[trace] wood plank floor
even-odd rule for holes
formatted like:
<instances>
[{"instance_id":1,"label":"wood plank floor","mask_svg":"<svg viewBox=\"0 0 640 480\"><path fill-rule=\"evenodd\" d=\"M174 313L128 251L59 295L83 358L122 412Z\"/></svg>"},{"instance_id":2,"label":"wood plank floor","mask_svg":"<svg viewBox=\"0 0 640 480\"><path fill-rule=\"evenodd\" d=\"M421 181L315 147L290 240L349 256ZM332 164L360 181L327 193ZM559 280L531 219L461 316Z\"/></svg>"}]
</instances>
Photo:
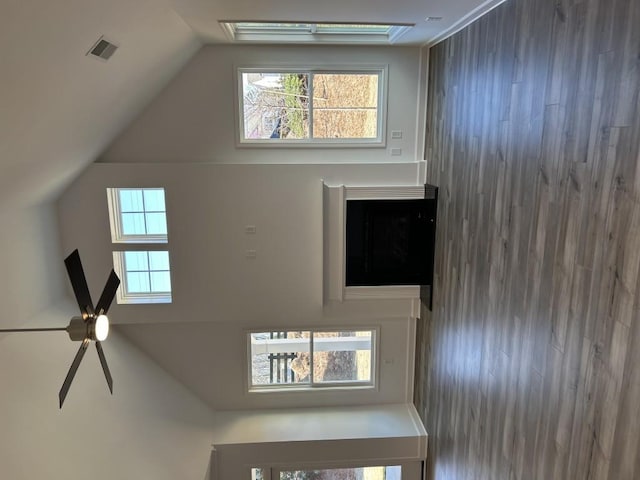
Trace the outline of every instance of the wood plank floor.
<instances>
[{"instance_id":1,"label":"wood plank floor","mask_svg":"<svg viewBox=\"0 0 640 480\"><path fill-rule=\"evenodd\" d=\"M509 0L461 32L431 49L427 137L428 183L440 186L433 313L423 308L418 335L415 401L430 436L428 471L432 479L640 479L640 31L640 0Z\"/></svg>"}]
</instances>

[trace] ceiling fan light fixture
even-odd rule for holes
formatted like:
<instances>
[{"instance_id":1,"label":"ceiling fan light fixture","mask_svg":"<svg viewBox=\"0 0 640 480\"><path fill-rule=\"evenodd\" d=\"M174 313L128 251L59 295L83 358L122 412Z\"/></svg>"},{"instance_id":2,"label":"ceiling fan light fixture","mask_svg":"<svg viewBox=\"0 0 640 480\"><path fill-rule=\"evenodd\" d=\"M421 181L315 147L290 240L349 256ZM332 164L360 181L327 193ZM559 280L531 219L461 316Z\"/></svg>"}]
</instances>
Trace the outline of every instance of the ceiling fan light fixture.
<instances>
[{"instance_id":1,"label":"ceiling fan light fixture","mask_svg":"<svg viewBox=\"0 0 640 480\"><path fill-rule=\"evenodd\" d=\"M108 337L109 331L109 321L107 315L99 315L95 321L94 330L95 339L99 341L104 341Z\"/></svg>"}]
</instances>

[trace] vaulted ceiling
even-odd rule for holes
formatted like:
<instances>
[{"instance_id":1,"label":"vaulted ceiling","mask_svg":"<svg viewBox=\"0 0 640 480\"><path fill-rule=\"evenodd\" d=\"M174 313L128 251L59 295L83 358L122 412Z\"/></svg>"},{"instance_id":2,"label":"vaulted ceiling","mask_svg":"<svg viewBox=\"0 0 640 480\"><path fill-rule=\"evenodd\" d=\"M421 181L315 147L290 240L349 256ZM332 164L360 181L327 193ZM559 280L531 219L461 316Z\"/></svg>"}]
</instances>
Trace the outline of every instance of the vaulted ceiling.
<instances>
[{"instance_id":1,"label":"vaulted ceiling","mask_svg":"<svg viewBox=\"0 0 640 480\"><path fill-rule=\"evenodd\" d=\"M15 205L37 203L55 198L60 191L84 166L93 161L177 72L203 43L227 42L218 24L218 20L267 20L392 22L415 23L416 27L400 39L399 44L424 44L461 24L498 2L474 0L405 0L394 2L383 0L334 0L313 3L288 0L257 2L250 0L111 0L107 2L95 0L67 0L56 2L37 0L8 0L3 3L3 13L0 17L0 63L2 71L0 94L0 211ZM103 62L85 55L102 34L121 46L109 62ZM427 16L443 17L440 22L425 22Z\"/></svg>"},{"instance_id":2,"label":"vaulted ceiling","mask_svg":"<svg viewBox=\"0 0 640 480\"><path fill-rule=\"evenodd\" d=\"M67 284L62 266L57 217L54 202L70 183L88 165L96 160L182 68L203 44L228 42L218 24L218 20L384 22L416 23L416 27L401 37L399 45L425 45L463 26L503 0L402 0L394 2L383 0L334 0L313 3L285 0L258 2L246 0L66 0L54 2L39 0L5 0L0 18L0 217L4 229L0 238L0 304L4 306L0 326L15 326L34 319L47 305L67 299ZM89 50L102 35L120 46L108 63L87 55ZM443 17L440 22L425 22L427 16Z\"/></svg>"}]
</instances>

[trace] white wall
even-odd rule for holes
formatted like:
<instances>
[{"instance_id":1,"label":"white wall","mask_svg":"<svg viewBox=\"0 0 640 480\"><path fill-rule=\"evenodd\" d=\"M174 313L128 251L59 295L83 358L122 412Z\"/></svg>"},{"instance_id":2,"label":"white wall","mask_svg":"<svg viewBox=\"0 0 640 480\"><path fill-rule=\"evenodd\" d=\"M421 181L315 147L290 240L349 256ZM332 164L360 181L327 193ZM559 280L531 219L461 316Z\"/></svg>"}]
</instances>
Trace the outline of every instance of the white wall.
<instances>
[{"instance_id":1,"label":"white wall","mask_svg":"<svg viewBox=\"0 0 640 480\"><path fill-rule=\"evenodd\" d=\"M318 319L314 326L344 328L372 327L380 329L379 342L379 364L377 370L377 388L355 390L321 389L292 392L248 392L247 329L263 326L258 317L253 323L231 324L209 323L188 323L184 322L169 324L122 325L121 330L128 338L212 407L218 410L268 408L292 408L318 406L357 405L410 402L412 398L413 379L411 375L413 362L413 347L406 344L413 341L414 321L410 320L373 318L359 321L343 318L338 325L326 319ZM296 317L282 319L279 324L267 326L273 328L300 327Z\"/></svg>"},{"instance_id":2,"label":"white wall","mask_svg":"<svg viewBox=\"0 0 640 480\"><path fill-rule=\"evenodd\" d=\"M412 405L387 405L376 407L301 409L294 412L280 411L217 412L216 417L216 432L214 442L214 461L212 465L213 479L249 478L250 468L274 466L308 468L327 468L340 466L385 465L407 464L402 477L408 479L419 478L419 461L426 457L426 434Z\"/></svg>"},{"instance_id":3,"label":"white wall","mask_svg":"<svg viewBox=\"0 0 640 480\"><path fill-rule=\"evenodd\" d=\"M0 383L2 390L0 397L0 477L13 480L44 478L83 480L89 477L97 480L137 478L203 480L208 477L212 432L212 411L114 331L103 345L114 380L114 395L110 396L94 347L88 350L72 385L62 410L58 409L58 391L80 344L70 341L65 332L0 334ZM69 302L44 314L40 321L53 326L65 326L76 307Z\"/></svg>"},{"instance_id":4,"label":"white wall","mask_svg":"<svg viewBox=\"0 0 640 480\"><path fill-rule=\"evenodd\" d=\"M213 441L214 445L271 442L316 441L355 439L403 437L426 437L426 432L413 405L403 404L390 404L375 406L319 408L303 408L292 411L285 409L268 410L260 409L242 411L230 410L216 412L214 421L215 431Z\"/></svg>"},{"instance_id":5,"label":"white wall","mask_svg":"<svg viewBox=\"0 0 640 480\"><path fill-rule=\"evenodd\" d=\"M195 162L264 163L313 163L342 161L357 162L416 161L416 120L418 112L418 89L420 73L420 49L416 47L283 46L208 46L201 49L187 66L128 129L120 136L102 156L102 162L171 162L180 161ZM388 91L387 148L306 148L236 148L236 105L234 72L237 66L271 66L275 65L308 66L344 66L355 69L359 65L389 65ZM391 140L391 130L402 130L402 140ZM390 148L402 148L402 156L390 156Z\"/></svg>"},{"instance_id":6,"label":"white wall","mask_svg":"<svg viewBox=\"0 0 640 480\"><path fill-rule=\"evenodd\" d=\"M58 392L79 346L78 342L71 342L65 332L0 334L0 478L15 480L42 478L86 479L88 475L97 480L119 478L189 479L202 480L206 478L209 463L212 411L115 332L103 345L114 379L114 396L110 397L94 347L87 352L62 410L58 409ZM36 207L0 213L1 232L0 237L0 328L35 327L66 327L71 316L78 314L75 303L63 299L68 287L56 226L56 208L46 204Z\"/></svg>"},{"instance_id":7,"label":"white wall","mask_svg":"<svg viewBox=\"0 0 640 480\"><path fill-rule=\"evenodd\" d=\"M85 171L59 200L60 226L63 250L67 253L77 247L85 264L90 287L97 296L113 263L106 195L106 187L164 186L166 192L170 259L172 266L173 304L115 306L113 312L118 321L127 323L201 321L208 322L251 322L261 325L272 325L290 321L298 322L313 321L322 316L323 261L322 181L360 185L391 184L415 184L418 163L400 164L264 165L158 164L94 164ZM358 303L366 313L372 310L365 305L374 305L378 316L407 317L410 313L410 301L398 302L371 301ZM256 235L244 234L245 225L256 225ZM245 259L246 249L257 250L257 259ZM359 309L349 306L350 315ZM337 306L331 314L340 315Z\"/></svg>"},{"instance_id":8,"label":"white wall","mask_svg":"<svg viewBox=\"0 0 640 480\"><path fill-rule=\"evenodd\" d=\"M16 327L29 321L37 314L52 303L57 303L65 291L65 283L63 260L60 254L59 239L56 221L57 213L54 204L45 204L28 208L0 210L0 324L0 328Z\"/></svg>"},{"instance_id":9,"label":"white wall","mask_svg":"<svg viewBox=\"0 0 640 480\"><path fill-rule=\"evenodd\" d=\"M59 201L62 242L65 252L79 248L93 295L97 295L113 262L105 188L116 186L164 186L166 190L170 256L172 265L173 303L158 305L114 305L109 313L115 322L133 324L123 332L215 409L387 403L410 401L412 382L413 323L410 319L411 301L363 300L348 302L325 309L323 305L322 180L352 184L414 184L417 163L405 164L323 165L93 164L71 187ZM373 391L346 392L250 395L246 394L246 329L349 326L362 325L381 327L380 344L381 356L379 388ZM244 252L248 248L257 250L257 259L245 259ZM244 234L244 225L256 225L256 235Z\"/></svg>"}]
</instances>

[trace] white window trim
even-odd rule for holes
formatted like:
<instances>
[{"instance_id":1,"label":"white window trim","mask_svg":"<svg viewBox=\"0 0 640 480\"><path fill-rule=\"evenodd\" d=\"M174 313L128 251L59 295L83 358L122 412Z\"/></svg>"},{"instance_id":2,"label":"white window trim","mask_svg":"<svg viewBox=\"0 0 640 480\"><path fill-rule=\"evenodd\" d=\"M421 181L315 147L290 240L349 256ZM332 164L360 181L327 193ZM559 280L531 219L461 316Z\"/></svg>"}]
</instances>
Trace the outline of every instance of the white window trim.
<instances>
[{"instance_id":1,"label":"white window trim","mask_svg":"<svg viewBox=\"0 0 640 480\"><path fill-rule=\"evenodd\" d=\"M326 27L319 29L315 27L318 23L323 24L327 22L308 23L310 22L275 22L276 23L290 23L290 26L276 25L259 25L248 27L237 25L250 22L224 20L218 22L228 40L235 42L274 43L303 43L326 44L394 44L416 24L389 24L383 25L390 27L387 32L359 30L355 28L351 30L339 28L333 29ZM294 26L293 23L298 23L304 26Z\"/></svg>"},{"instance_id":2,"label":"white window trim","mask_svg":"<svg viewBox=\"0 0 640 480\"><path fill-rule=\"evenodd\" d=\"M168 243L168 235L156 234L147 234L125 235L122 228L120 199L118 193L121 190L146 190L164 188L162 187L117 187L113 188L107 188L107 196L112 243L134 243L149 244ZM166 202L165 204L165 219L166 217Z\"/></svg>"},{"instance_id":3,"label":"white window trim","mask_svg":"<svg viewBox=\"0 0 640 480\"><path fill-rule=\"evenodd\" d=\"M373 299L406 299L410 301L410 307L407 311L407 315L411 317L419 316L420 308L420 285L367 286L369 287L346 286L346 209L348 200L365 199L379 200L390 199L425 199L425 189L424 185L412 186L359 186L329 185L323 181L323 213L324 217L323 232L323 275L324 279L323 300L325 304L335 301L342 302L346 300Z\"/></svg>"},{"instance_id":4,"label":"white window trim","mask_svg":"<svg viewBox=\"0 0 640 480\"><path fill-rule=\"evenodd\" d=\"M161 189L165 191L164 187L108 187L106 191L112 244L127 244L128 250L137 251L151 251L165 248L168 252L168 235L156 235L152 234L140 235L126 235L122 233L121 210L119 190L138 190ZM114 269L122 282L116 292L116 300L118 304L153 304L172 303L172 292L156 292L134 293L128 292L127 281L127 274L124 259L124 251L112 251ZM166 197L165 199L165 221L166 219ZM171 275L171 268L169 264L169 275ZM157 245L167 245L161 248Z\"/></svg>"},{"instance_id":5,"label":"white window trim","mask_svg":"<svg viewBox=\"0 0 640 480\"><path fill-rule=\"evenodd\" d=\"M405 457L401 458L394 457L378 458L374 460L330 461L319 461L311 462L307 461L291 462L276 462L269 464L260 464L252 465L248 470L248 475L246 478L251 479L251 468L257 468L262 469L263 473L263 480L276 480L280 478L280 473L290 471L330 470L333 469L353 469L371 467L390 467L397 466L401 467L402 480L419 480L422 476L422 456L419 457L414 459Z\"/></svg>"},{"instance_id":6,"label":"white window trim","mask_svg":"<svg viewBox=\"0 0 640 480\"><path fill-rule=\"evenodd\" d=\"M172 295L171 291L167 292L155 292L133 293L128 292L127 283L126 267L124 260L124 251L113 251L113 259L114 269L121 280L120 286L117 290L117 304L147 304L172 303Z\"/></svg>"},{"instance_id":7,"label":"white window trim","mask_svg":"<svg viewBox=\"0 0 640 480\"><path fill-rule=\"evenodd\" d=\"M234 69L236 77L235 87L236 105L236 146L240 147L281 148L325 148L330 147L339 148L386 147L387 106L388 94L388 65L358 65L355 69L343 66L327 66L317 67L269 64L264 66L238 66ZM369 139L345 138L334 139L330 138L286 139L248 139L244 137L244 119L242 73L252 73L300 73L313 75L318 74L378 74L378 92L377 137ZM311 82L310 95L313 95L313 82ZM312 110L310 110L310 124L312 121Z\"/></svg>"},{"instance_id":8,"label":"white window trim","mask_svg":"<svg viewBox=\"0 0 640 480\"><path fill-rule=\"evenodd\" d=\"M370 390L378 388L378 375L380 331L379 327L353 325L330 328L287 327L282 329L254 329L245 332L246 336L246 358L247 364L245 370L247 391L251 393L298 392L309 392L327 390ZM301 331L309 331L311 335L309 347L310 368L313 372L313 333L344 331L371 331L371 378L367 381L352 381L308 383L287 383L254 385L252 375L252 339L251 334L256 333L270 332Z\"/></svg>"}]
</instances>

